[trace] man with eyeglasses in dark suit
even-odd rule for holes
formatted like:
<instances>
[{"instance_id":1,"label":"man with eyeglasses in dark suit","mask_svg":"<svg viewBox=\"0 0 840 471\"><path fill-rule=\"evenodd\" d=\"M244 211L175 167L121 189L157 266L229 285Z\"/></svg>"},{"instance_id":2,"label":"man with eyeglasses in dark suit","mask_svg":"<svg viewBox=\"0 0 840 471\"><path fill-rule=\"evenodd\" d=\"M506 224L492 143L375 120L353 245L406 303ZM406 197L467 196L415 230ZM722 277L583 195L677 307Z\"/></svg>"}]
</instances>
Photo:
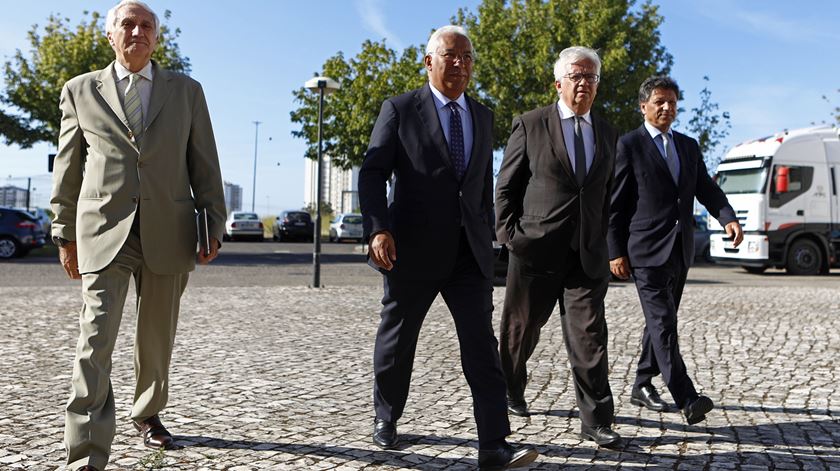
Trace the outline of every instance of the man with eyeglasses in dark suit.
<instances>
[{"instance_id":1,"label":"man with eyeglasses in dark suit","mask_svg":"<svg viewBox=\"0 0 840 471\"><path fill-rule=\"evenodd\" d=\"M501 359L507 382L509 413L520 416L529 416L525 394L527 379L526 363L536 348L541 331L559 300L562 329L571 367L581 422L581 437L602 446L613 447L620 444L621 436L610 429L615 417L613 399L608 379L607 336L604 303L609 277L606 235L617 133L605 120L590 110L597 92L601 64L597 52L589 48L576 46L562 50L554 68L555 86L560 97L558 102L515 118L496 185L496 231L499 242L504 243L510 252L506 292L500 330Z\"/></svg>"}]
</instances>

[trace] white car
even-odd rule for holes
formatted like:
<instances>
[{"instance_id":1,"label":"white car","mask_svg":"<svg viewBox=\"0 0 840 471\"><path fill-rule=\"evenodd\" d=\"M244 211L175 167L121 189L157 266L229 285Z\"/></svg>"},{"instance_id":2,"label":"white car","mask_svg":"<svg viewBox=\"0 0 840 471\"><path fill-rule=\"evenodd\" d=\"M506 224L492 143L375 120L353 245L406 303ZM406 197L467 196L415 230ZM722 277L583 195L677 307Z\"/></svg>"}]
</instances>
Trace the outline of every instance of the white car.
<instances>
[{"instance_id":1,"label":"white car","mask_svg":"<svg viewBox=\"0 0 840 471\"><path fill-rule=\"evenodd\" d=\"M263 241L263 225L256 213L239 211L232 211L229 215L225 223L225 227L224 240L238 240L247 238L258 241Z\"/></svg>"},{"instance_id":2,"label":"white car","mask_svg":"<svg viewBox=\"0 0 840 471\"><path fill-rule=\"evenodd\" d=\"M349 239L357 240L361 242L363 237L362 218L362 214L350 213L339 214L330 224L329 237L330 242L340 242Z\"/></svg>"}]
</instances>

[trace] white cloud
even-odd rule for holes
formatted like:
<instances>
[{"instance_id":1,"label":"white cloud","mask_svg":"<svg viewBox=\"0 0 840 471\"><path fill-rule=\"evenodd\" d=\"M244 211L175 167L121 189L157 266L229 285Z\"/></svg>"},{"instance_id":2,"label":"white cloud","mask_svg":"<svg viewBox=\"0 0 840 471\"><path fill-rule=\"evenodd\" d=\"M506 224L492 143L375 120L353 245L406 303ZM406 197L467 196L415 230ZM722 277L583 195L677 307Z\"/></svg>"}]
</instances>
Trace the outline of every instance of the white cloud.
<instances>
[{"instance_id":1,"label":"white cloud","mask_svg":"<svg viewBox=\"0 0 840 471\"><path fill-rule=\"evenodd\" d=\"M714 2L698 2L697 7L701 14L718 22L734 28L742 29L762 36L774 38L781 41L792 43L834 41L840 40L840 34L833 25L823 22L817 16L809 20L786 18L781 11L756 11L739 8L735 6L734 2Z\"/></svg>"},{"instance_id":2,"label":"white cloud","mask_svg":"<svg viewBox=\"0 0 840 471\"><path fill-rule=\"evenodd\" d=\"M356 0L356 8L366 28L379 35L379 39L384 38L392 46L398 50L404 49L405 45L401 39L387 27L381 0Z\"/></svg>"}]
</instances>

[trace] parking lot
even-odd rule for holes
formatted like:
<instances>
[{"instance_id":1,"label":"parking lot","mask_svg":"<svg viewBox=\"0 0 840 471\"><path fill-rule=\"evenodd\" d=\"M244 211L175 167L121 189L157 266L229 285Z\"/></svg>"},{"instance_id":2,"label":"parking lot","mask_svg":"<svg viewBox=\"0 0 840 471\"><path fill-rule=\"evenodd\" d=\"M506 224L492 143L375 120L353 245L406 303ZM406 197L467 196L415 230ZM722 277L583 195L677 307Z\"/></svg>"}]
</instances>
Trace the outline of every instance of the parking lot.
<instances>
[{"instance_id":1,"label":"parking lot","mask_svg":"<svg viewBox=\"0 0 840 471\"><path fill-rule=\"evenodd\" d=\"M134 297L130 295L114 357L113 381L119 417L111 469L176 469L180 470L323 469L475 469L476 439L469 393L462 375L452 321L440 299L434 303L421 335L407 410L398 426L404 442L398 450L382 451L371 443L372 416L371 403L372 350L382 292L380 275L365 265L360 244L323 244L322 290L308 288L312 275L310 244L226 242L218 261L193 273L184 299L172 367L170 405L162 416L182 448L157 455L142 447L127 418L133 388L132 347ZM680 316L681 347L694 382L719 405L706 422L688 427L678 413L654 413L629 404L629 396L643 320L634 288L628 283L612 283L607 298L611 383L616 403L616 430L627 439L622 450L599 449L577 437L579 424L557 312L546 327L533 358L527 398L536 413L528 419L513 417L511 441L535 445L542 455L531 469L549 470L618 469L840 469L840 270L824 277L791 278L779 270L753 276L736 268L702 265L691 270ZM78 333L79 285L66 279L53 254L47 251L0 264L0 352L3 358L0 404L0 469L55 470L62 464L63 405L68 396L73 350ZM504 294L503 285L494 290L496 324Z\"/></svg>"}]
</instances>

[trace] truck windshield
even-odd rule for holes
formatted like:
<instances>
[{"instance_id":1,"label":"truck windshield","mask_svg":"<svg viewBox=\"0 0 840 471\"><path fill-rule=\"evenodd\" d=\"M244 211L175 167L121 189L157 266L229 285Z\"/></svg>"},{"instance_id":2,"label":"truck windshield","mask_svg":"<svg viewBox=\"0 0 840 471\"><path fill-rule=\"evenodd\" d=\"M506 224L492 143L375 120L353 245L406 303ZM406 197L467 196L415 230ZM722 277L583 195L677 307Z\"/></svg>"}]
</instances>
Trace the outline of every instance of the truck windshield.
<instances>
[{"instance_id":1,"label":"truck windshield","mask_svg":"<svg viewBox=\"0 0 840 471\"><path fill-rule=\"evenodd\" d=\"M717 183L725 194L764 193L768 170L766 166L761 168L737 169L719 171L716 177Z\"/></svg>"}]
</instances>

